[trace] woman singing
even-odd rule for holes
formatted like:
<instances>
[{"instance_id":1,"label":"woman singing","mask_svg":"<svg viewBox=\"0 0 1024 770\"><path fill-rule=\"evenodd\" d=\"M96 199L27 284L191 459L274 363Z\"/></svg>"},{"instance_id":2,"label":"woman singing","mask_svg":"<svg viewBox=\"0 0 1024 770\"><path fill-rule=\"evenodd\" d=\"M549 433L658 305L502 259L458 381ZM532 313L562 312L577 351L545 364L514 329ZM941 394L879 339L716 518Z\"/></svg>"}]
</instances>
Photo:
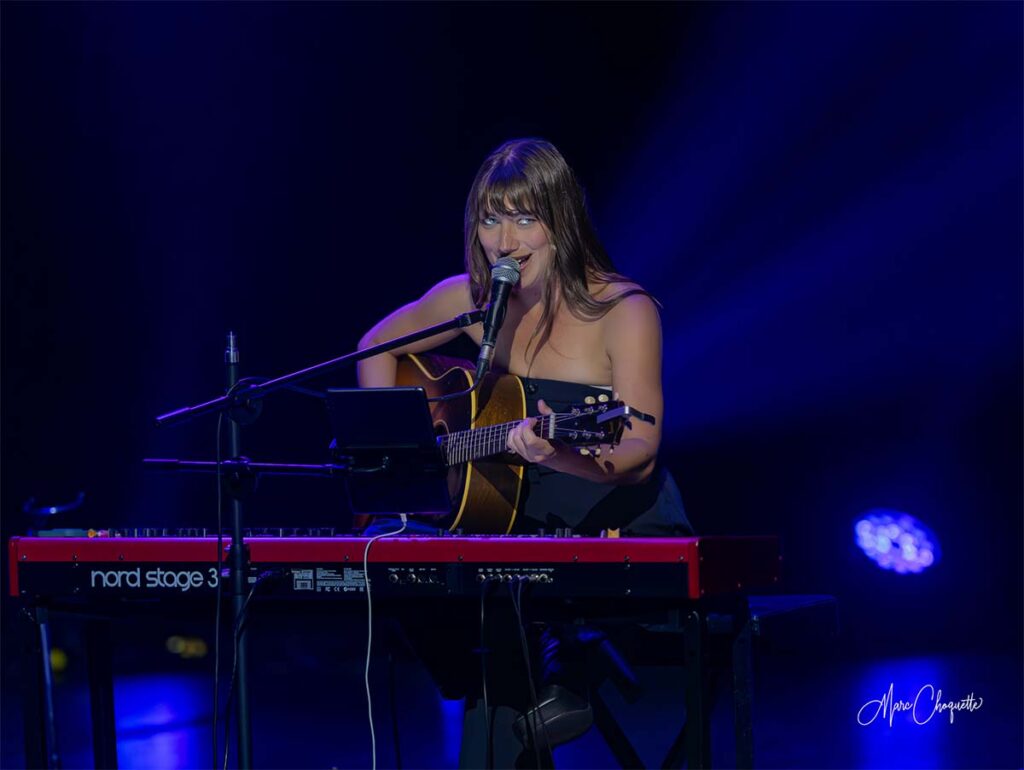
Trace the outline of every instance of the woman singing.
<instances>
[{"instance_id":1,"label":"woman singing","mask_svg":"<svg viewBox=\"0 0 1024 770\"><path fill-rule=\"evenodd\" d=\"M617 528L634 535L676 535L690 532L675 483L657 463L663 417L661 374L661 329L656 303L647 292L615 271L591 224L580 185L558 149L542 139L522 139L506 142L485 160L470 189L465 216L465 273L443 280L416 301L397 310L373 327L360 341L360 349L442 322L487 303L491 267L502 256L518 260L522 278L512 293L495 350L494 366L523 378L530 415L547 413L590 396L611 394L655 418L655 425L635 420L614 452L587 456L534 435L530 419L509 433L507 448L529 463L515 531L530 532L567 527L583 535ZM457 330L360 362L357 376L362 387L394 386L398 355L428 350L455 338ZM462 330L479 345L482 329L477 325Z\"/></svg>"},{"instance_id":2,"label":"woman singing","mask_svg":"<svg viewBox=\"0 0 1024 770\"><path fill-rule=\"evenodd\" d=\"M518 139L504 143L485 160L469 191L464 220L465 272L439 282L421 298L396 310L371 329L359 343L362 349L441 322L483 306L489 298L491 267L502 257L518 260L522 278L513 290L495 348L494 367L522 378L530 416L508 434L507 448L528 463L513 531L526 534L565 528L582 535L597 535L603 530L619 530L628 535L691 535L675 481L657 462L663 416L661 329L657 304L646 291L617 272L598 239L586 211L583 191L559 150L541 139ZM523 656L509 653L487 680L494 709L488 720L473 704L480 687L471 665L454 665L450 639L457 622L446 624L448 641L437 643L437 623L424 624L403 624L443 690L456 694L468 693L462 757L463 766L487 767L486 745L498 767L537 762L529 748L533 738L522 712L538 715L547 740L552 746L570 740L589 728L593 716L586 699L585 643L579 634L560 626L541 626L538 709L523 687L524 676L507 663ZM533 417L604 395L612 396L656 418L653 425L635 419L615 450L585 455L570 447L546 440L533 433ZM359 362L358 379L362 387L395 386L398 355L432 349L465 332L479 345L483 329L478 325L447 333ZM494 612L493 624L507 626L491 635L493 639L518 639L511 615ZM473 619L466 619L463 635L473 638Z\"/></svg>"}]
</instances>

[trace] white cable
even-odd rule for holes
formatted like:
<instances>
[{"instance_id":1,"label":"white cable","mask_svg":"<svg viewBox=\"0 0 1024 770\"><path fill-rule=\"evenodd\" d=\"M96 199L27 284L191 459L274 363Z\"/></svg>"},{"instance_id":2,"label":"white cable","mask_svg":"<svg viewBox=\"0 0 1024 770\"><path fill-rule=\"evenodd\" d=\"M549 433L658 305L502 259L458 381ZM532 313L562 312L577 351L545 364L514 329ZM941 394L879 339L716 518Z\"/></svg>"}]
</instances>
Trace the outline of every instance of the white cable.
<instances>
[{"instance_id":1,"label":"white cable","mask_svg":"<svg viewBox=\"0 0 1024 770\"><path fill-rule=\"evenodd\" d=\"M373 628L372 621L372 605L370 579L368 569L368 559L371 546L377 540L399 534L407 528L407 514L400 514L402 525L398 530L384 533L371 537L367 542L364 554L364 582L366 591L368 618L368 636L365 671L364 675L367 701L371 741L372 769L376 770L376 742L372 708L372 698L370 684L370 672Z\"/></svg>"}]
</instances>

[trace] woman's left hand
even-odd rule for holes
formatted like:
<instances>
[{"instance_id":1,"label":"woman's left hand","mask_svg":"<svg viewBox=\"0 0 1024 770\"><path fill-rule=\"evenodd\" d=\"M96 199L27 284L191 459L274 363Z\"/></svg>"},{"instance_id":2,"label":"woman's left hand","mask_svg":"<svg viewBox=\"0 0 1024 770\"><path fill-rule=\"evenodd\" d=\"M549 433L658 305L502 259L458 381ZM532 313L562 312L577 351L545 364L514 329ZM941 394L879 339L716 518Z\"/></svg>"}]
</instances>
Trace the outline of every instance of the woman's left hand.
<instances>
[{"instance_id":1,"label":"woman's left hand","mask_svg":"<svg viewBox=\"0 0 1024 770\"><path fill-rule=\"evenodd\" d=\"M533 430L537 418L529 418L522 421L508 433L507 446L509 451L518 455L528 462L535 463L542 463L551 458L556 452L555 447L548 441L536 435ZM541 415L553 414L553 410L541 398L538 402L538 410Z\"/></svg>"}]
</instances>

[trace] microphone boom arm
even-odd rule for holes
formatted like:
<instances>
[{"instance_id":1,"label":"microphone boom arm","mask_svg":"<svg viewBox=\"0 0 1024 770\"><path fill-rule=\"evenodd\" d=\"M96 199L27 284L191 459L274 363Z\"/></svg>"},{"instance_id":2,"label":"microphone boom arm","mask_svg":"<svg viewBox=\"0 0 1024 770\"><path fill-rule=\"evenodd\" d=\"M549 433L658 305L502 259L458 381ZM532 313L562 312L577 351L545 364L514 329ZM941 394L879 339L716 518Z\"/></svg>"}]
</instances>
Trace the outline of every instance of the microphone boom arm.
<instances>
[{"instance_id":1,"label":"microphone boom arm","mask_svg":"<svg viewBox=\"0 0 1024 770\"><path fill-rule=\"evenodd\" d=\"M481 322L484 317L485 309L475 309L447 321L394 339L366 349L357 351L257 384L238 389L229 394L191 406L185 407L157 416L154 421L157 427L185 421L207 414L227 410L248 402L259 400L276 391L390 350L455 329L461 329Z\"/></svg>"}]
</instances>

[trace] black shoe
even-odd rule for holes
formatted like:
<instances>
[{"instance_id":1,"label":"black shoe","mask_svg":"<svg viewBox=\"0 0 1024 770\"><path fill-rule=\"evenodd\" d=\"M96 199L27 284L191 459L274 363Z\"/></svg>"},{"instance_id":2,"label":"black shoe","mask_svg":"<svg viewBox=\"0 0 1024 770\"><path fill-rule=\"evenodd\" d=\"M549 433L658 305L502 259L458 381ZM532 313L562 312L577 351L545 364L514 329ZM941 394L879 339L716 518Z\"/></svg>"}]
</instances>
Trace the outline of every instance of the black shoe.
<instances>
[{"instance_id":1,"label":"black shoe","mask_svg":"<svg viewBox=\"0 0 1024 770\"><path fill-rule=\"evenodd\" d=\"M559 685L548 685L542 689L538 695L538 706L517 718L513 724L513 731L525 748L532 748L534 733L538 744L552 748L568 742L583 735L593 723L593 710L590 703L566 688Z\"/></svg>"}]
</instances>

